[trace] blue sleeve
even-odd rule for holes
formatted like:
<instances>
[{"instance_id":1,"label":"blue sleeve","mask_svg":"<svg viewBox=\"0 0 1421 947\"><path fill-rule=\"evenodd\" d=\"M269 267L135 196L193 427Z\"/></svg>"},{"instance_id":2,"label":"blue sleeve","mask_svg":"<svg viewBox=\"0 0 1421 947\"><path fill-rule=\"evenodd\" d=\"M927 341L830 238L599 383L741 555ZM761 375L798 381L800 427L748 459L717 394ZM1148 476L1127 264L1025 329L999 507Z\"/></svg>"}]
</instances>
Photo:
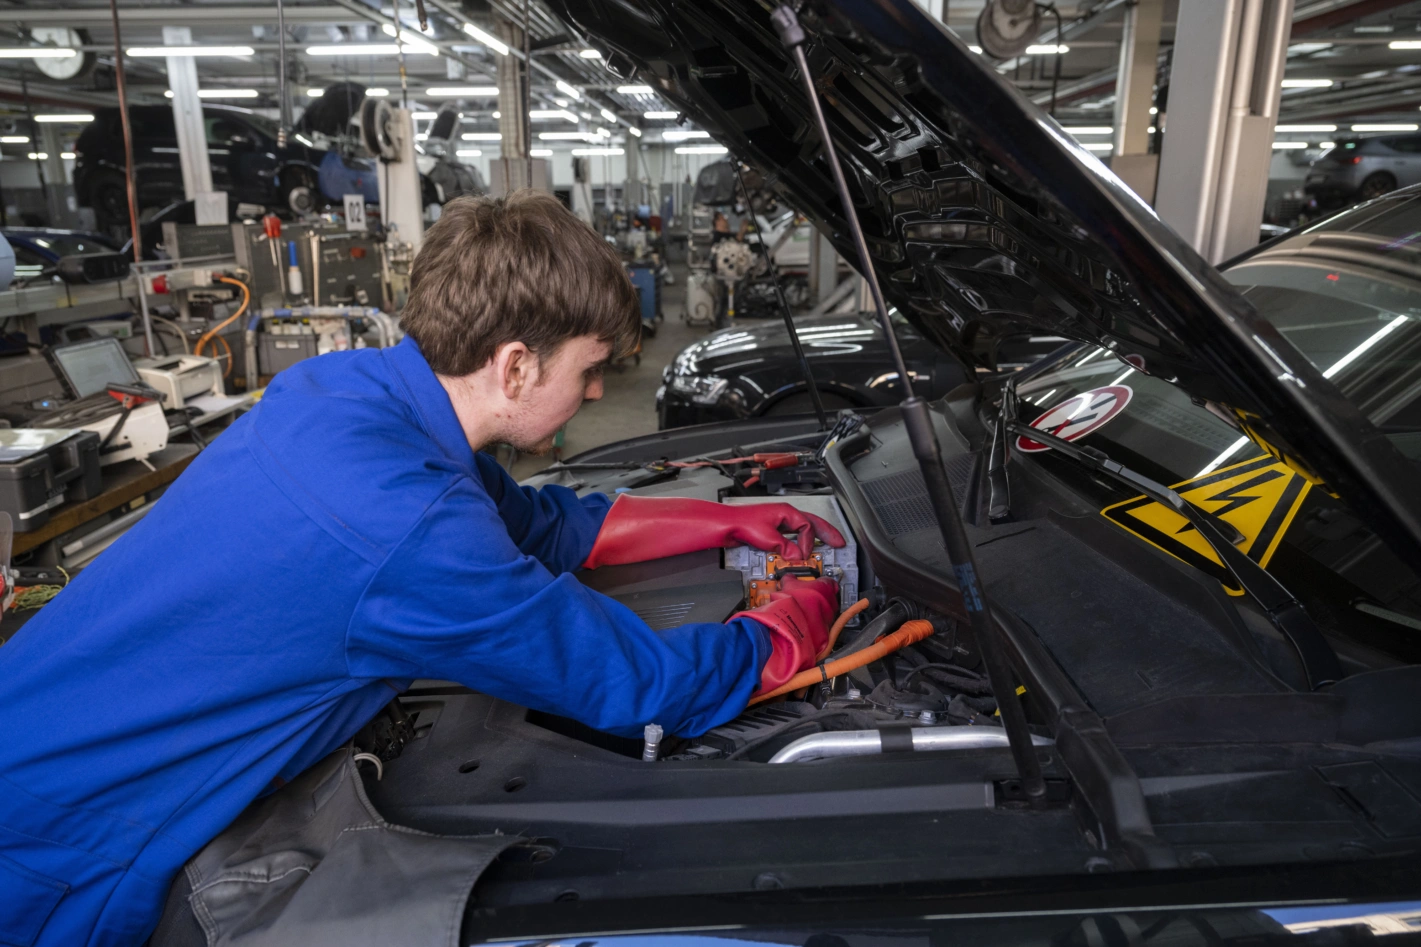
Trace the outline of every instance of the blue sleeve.
<instances>
[{"instance_id":1,"label":"blue sleeve","mask_svg":"<svg viewBox=\"0 0 1421 947\"><path fill-rule=\"evenodd\" d=\"M476 452L476 463L485 489L494 502L511 538L522 552L535 558L555 574L573 571L578 568L588 555L612 502L604 493L592 493L580 498L569 488L551 484L542 488L520 487L494 458L483 452Z\"/></svg>"},{"instance_id":2,"label":"blue sleeve","mask_svg":"<svg viewBox=\"0 0 1421 947\"><path fill-rule=\"evenodd\" d=\"M624 606L579 584L570 574L556 575L515 545L497 510L471 480L459 479L388 556L367 587L349 628L346 653L350 672L355 677L447 679L526 707L571 717L603 731L638 737L647 723L658 723L671 733L694 736L731 719L744 708L770 652L769 636L757 622L742 618L725 624L693 624L656 632Z\"/></svg>"}]
</instances>

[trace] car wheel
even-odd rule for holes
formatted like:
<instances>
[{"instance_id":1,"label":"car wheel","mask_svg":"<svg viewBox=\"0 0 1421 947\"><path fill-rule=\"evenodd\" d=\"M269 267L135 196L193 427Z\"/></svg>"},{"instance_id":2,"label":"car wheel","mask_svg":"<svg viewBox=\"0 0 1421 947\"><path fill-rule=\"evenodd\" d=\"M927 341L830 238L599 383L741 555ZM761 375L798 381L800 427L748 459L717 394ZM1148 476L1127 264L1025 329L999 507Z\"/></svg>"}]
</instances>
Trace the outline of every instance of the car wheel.
<instances>
[{"instance_id":1,"label":"car wheel","mask_svg":"<svg viewBox=\"0 0 1421 947\"><path fill-rule=\"evenodd\" d=\"M303 168L289 168L282 173L281 179L286 187L285 203L291 212L299 216L305 215L315 211L316 199L310 174Z\"/></svg>"},{"instance_id":2,"label":"car wheel","mask_svg":"<svg viewBox=\"0 0 1421 947\"><path fill-rule=\"evenodd\" d=\"M1396 189L1399 184L1394 176L1386 172L1377 172L1367 177L1362 183L1359 189L1359 195L1364 200L1369 200L1379 197Z\"/></svg>"},{"instance_id":3,"label":"car wheel","mask_svg":"<svg viewBox=\"0 0 1421 947\"><path fill-rule=\"evenodd\" d=\"M800 392L789 396L773 404L764 412L765 416L778 416L808 414L814 413L813 402L808 392ZM827 413L833 414L842 409L856 407L855 403L842 395L825 392L820 392L821 400Z\"/></svg>"},{"instance_id":4,"label":"car wheel","mask_svg":"<svg viewBox=\"0 0 1421 947\"><path fill-rule=\"evenodd\" d=\"M111 171L103 171L96 175L92 188L92 203L98 227L106 231L115 229L127 231L130 223L129 218L127 183L121 174Z\"/></svg>"}]
</instances>

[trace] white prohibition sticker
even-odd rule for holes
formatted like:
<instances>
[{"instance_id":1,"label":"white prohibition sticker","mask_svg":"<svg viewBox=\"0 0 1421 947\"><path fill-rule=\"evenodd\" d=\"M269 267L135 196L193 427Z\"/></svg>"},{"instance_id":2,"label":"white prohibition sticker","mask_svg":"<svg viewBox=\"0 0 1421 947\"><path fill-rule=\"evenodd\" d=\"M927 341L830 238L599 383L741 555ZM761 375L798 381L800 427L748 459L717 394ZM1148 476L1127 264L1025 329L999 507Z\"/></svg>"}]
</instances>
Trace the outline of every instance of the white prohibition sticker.
<instances>
[{"instance_id":1,"label":"white prohibition sticker","mask_svg":"<svg viewBox=\"0 0 1421 947\"><path fill-rule=\"evenodd\" d=\"M1067 441L1073 441L1102 427L1124 410L1133 397L1133 390L1127 385L1112 385L1086 391L1065 400L1048 410L1032 422L1031 426ZM1017 451L1029 453L1050 450L1048 446L1020 435L1015 444Z\"/></svg>"}]
</instances>

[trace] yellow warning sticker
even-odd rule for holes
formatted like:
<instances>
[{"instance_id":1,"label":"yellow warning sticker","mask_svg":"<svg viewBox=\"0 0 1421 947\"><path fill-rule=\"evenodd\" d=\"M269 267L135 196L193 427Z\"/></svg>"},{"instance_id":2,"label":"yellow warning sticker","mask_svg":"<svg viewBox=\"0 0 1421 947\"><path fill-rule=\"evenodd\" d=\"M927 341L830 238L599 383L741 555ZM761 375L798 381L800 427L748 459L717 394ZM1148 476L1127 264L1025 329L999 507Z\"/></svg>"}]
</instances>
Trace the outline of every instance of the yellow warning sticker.
<instances>
[{"instance_id":1,"label":"yellow warning sticker","mask_svg":"<svg viewBox=\"0 0 1421 947\"><path fill-rule=\"evenodd\" d=\"M1238 548L1265 568L1312 485L1307 478L1273 456L1264 455L1172 486L1187 501L1234 526L1244 537ZM1244 594L1215 552L1186 518L1164 505L1142 496L1103 508L1102 515L1148 543L1219 579L1230 595Z\"/></svg>"}]
</instances>

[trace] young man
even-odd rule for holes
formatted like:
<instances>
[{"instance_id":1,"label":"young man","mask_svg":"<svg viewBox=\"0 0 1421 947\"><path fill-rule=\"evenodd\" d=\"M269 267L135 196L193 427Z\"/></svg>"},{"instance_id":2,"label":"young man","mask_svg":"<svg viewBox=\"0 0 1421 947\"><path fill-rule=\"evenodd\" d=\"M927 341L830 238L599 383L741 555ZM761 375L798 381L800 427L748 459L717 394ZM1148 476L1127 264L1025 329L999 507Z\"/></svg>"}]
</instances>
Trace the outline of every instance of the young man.
<instances>
[{"instance_id":1,"label":"young man","mask_svg":"<svg viewBox=\"0 0 1421 947\"><path fill-rule=\"evenodd\" d=\"M305 361L274 380L262 401L201 454L148 515L0 650L0 702L7 724L0 745L0 945L138 945L150 934L173 873L255 798L337 749L414 678L450 679L505 699L628 735L655 721L673 733L697 734L736 715L756 688L775 686L815 661L834 611L832 582L798 582L769 605L726 622L653 632L627 608L580 585L571 571L744 542L784 552L844 541L833 528L784 504L738 507L692 500L583 497L563 488L520 489L480 447L506 441L525 451L543 450L584 401L601 397L603 364L635 342L639 324L634 292L613 250L551 197L523 191L504 201L464 198L449 204L414 262L403 343L389 349L334 354Z\"/></svg>"}]
</instances>

